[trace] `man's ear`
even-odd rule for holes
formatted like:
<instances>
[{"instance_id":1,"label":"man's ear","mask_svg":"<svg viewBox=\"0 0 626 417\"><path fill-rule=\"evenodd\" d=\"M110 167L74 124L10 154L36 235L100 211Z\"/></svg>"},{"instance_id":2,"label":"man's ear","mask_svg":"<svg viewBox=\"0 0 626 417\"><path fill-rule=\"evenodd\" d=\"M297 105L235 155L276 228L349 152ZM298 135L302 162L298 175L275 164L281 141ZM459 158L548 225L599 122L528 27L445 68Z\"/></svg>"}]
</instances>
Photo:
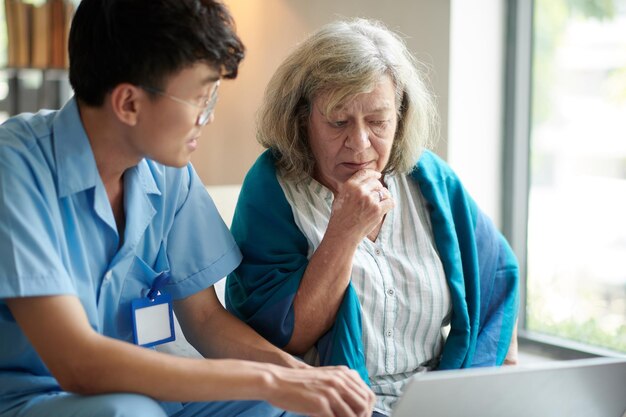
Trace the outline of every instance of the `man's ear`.
<instances>
[{"instance_id":1,"label":"man's ear","mask_svg":"<svg viewBox=\"0 0 626 417\"><path fill-rule=\"evenodd\" d=\"M147 99L146 94L142 89L134 85L127 83L118 84L111 92L111 101L112 111L121 122L131 126L136 126L143 101Z\"/></svg>"}]
</instances>

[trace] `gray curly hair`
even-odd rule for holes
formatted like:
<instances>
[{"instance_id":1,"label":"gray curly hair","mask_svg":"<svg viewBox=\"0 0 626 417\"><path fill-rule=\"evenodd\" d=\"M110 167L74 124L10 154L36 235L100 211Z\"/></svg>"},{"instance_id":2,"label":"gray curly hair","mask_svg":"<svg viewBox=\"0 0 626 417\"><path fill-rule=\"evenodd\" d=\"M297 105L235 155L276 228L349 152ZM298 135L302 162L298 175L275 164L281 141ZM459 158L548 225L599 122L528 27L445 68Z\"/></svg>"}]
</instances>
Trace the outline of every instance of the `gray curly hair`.
<instances>
[{"instance_id":1,"label":"gray curly hair","mask_svg":"<svg viewBox=\"0 0 626 417\"><path fill-rule=\"evenodd\" d=\"M396 88L396 106L398 110L398 125L389 161L384 172L407 173L411 171L424 149L432 145L438 134L438 118L433 95L429 91L418 68L418 62L407 49L402 39L379 22L363 19L334 22L323 27L298 46L277 69L266 88L263 103L257 115L257 139L261 145L272 150L277 160L277 166L285 178L301 179L312 175L315 163L308 141L307 129L313 101L319 94L326 94L328 98L325 113L327 114L355 95L372 91L382 76L389 74Z\"/></svg>"}]
</instances>

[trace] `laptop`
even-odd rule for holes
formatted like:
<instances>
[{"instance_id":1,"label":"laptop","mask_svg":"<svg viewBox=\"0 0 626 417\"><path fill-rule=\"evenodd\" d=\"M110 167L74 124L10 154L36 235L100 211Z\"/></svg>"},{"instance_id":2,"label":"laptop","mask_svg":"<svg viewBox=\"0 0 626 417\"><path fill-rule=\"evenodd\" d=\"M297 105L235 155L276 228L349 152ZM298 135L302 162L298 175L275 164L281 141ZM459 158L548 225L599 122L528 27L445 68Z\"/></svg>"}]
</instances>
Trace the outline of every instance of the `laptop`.
<instances>
[{"instance_id":1,"label":"laptop","mask_svg":"<svg viewBox=\"0 0 626 417\"><path fill-rule=\"evenodd\" d=\"M598 358L548 362L525 366L521 365L489 368L479 368L431 372L418 374L408 383L404 393L392 411L392 417L454 417L458 416L481 417L626 417L626 359L610 358Z\"/></svg>"}]
</instances>

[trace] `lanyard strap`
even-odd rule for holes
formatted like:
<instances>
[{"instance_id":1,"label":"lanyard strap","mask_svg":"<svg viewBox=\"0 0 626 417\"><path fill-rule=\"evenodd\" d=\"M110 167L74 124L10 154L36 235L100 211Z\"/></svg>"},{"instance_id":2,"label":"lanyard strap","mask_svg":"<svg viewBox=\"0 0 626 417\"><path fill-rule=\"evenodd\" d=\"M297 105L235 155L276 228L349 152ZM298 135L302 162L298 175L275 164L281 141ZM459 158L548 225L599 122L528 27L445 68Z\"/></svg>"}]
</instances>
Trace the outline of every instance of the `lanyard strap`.
<instances>
[{"instance_id":1,"label":"lanyard strap","mask_svg":"<svg viewBox=\"0 0 626 417\"><path fill-rule=\"evenodd\" d=\"M162 288L170 282L171 276L168 271L164 271L159 274L154 280L152 286L147 295L148 298L152 301L159 295Z\"/></svg>"}]
</instances>

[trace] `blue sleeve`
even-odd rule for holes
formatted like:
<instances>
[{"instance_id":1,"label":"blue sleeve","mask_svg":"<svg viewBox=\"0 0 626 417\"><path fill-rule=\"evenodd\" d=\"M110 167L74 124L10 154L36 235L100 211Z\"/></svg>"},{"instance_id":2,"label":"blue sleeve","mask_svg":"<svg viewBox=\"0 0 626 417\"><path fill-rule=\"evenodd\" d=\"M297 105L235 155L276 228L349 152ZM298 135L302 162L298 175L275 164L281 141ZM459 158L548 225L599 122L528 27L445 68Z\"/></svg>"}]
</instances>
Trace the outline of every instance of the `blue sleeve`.
<instances>
[{"instance_id":1,"label":"blue sleeve","mask_svg":"<svg viewBox=\"0 0 626 417\"><path fill-rule=\"evenodd\" d=\"M166 286L166 290L176 299L185 298L212 285L226 276L237 267L241 260L241 254L230 232L218 212L212 199L191 165L188 165L187 169L182 171L186 175L177 177L182 183L170 188L174 188L173 192L177 193L179 205L173 218L173 222L166 237L167 247L167 255L171 269L171 275L176 279Z\"/></svg>"},{"instance_id":2,"label":"blue sleeve","mask_svg":"<svg viewBox=\"0 0 626 417\"><path fill-rule=\"evenodd\" d=\"M308 265L307 251L308 247L307 241L295 223L292 211L277 180L273 157L267 150L256 162L245 178L234 215L231 230L244 256L242 263L228 278L226 288L226 305L229 310L259 332L264 337L279 347L285 346L289 341L293 332L294 322L293 301L303 275Z\"/></svg>"},{"instance_id":3,"label":"blue sleeve","mask_svg":"<svg viewBox=\"0 0 626 417\"><path fill-rule=\"evenodd\" d=\"M7 146L1 146L0 151L0 258L0 299L15 297L67 294L76 295L75 284L63 264L61 246L56 237L60 221L56 201L56 192L55 185L45 166L40 169L41 160L32 161L26 152Z\"/></svg>"}]
</instances>

